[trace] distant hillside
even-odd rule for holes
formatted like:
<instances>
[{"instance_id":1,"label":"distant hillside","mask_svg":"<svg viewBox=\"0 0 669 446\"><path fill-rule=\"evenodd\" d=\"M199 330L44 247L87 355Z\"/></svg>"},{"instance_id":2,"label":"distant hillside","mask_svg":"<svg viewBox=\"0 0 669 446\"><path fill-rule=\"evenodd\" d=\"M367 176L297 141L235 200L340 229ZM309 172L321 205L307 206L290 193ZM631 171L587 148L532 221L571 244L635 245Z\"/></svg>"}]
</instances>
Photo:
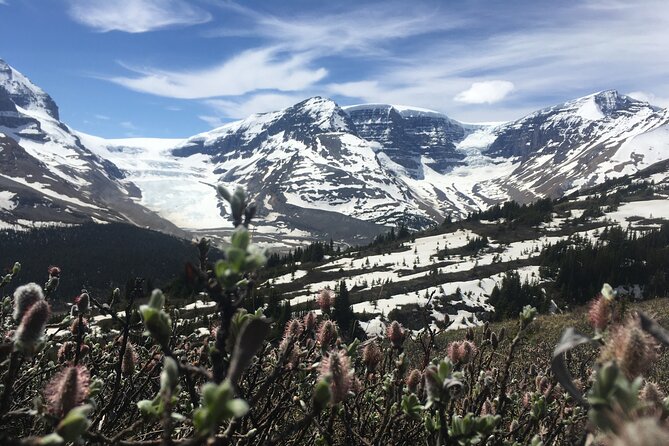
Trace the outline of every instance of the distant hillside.
<instances>
[{"instance_id":1,"label":"distant hillside","mask_svg":"<svg viewBox=\"0 0 669 446\"><path fill-rule=\"evenodd\" d=\"M105 225L89 223L80 226L70 227L49 227L34 229L28 232L0 231L1 246L0 255L0 265L4 271L16 261L21 262L20 283L32 282L43 283L47 280L47 268L51 265L59 266L62 272L60 285L55 294L57 301L69 301L84 288L106 297L114 287L124 288L127 281L139 277L146 279L146 288L164 286L184 273L185 262L197 262L197 248L190 242L155 231L119 223Z\"/></svg>"}]
</instances>

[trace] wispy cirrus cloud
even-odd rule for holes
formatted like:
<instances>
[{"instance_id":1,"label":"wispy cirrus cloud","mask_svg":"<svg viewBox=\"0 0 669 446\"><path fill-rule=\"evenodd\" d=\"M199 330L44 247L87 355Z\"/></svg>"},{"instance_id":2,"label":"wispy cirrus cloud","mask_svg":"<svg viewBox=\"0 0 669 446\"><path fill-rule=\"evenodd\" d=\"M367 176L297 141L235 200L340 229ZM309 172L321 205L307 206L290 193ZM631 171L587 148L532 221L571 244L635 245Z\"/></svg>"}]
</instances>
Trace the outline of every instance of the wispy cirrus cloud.
<instances>
[{"instance_id":1,"label":"wispy cirrus cloud","mask_svg":"<svg viewBox=\"0 0 669 446\"><path fill-rule=\"evenodd\" d=\"M325 77L328 71L323 68L310 68L310 59L298 54L286 57L278 53L271 47L246 51L218 65L209 68L175 71L155 69L151 68L147 69L130 68L138 74L133 77L113 77L108 80L133 90L160 96L183 99L194 99L242 95L256 90L271 89L286 91L302 90L311 86Z\"/></svg>"},{"instance_id":2,"label":"wispy cirrus cloud","mask_svg":"<svg viewBox=\"0 0 669 446\"><path fill-rule=\"evenodd\" d=\"M444 111L458 118L468 120L500 120L517 118L528 111L579 95L610 88L630 91L637 85L656 92L655 100L669 95L669 63L661 43L669 39L669 4L663 1L649 0L642 5L615 1L598 0L572 4L557 4L549 17L545 13L545 5L528 4L526 8L495 11L496 23L506 24L498 29L486 30L490 23L483 19L475 21L472 32L465 33L456 40L437 39L427 42L417 50L396 61L390 61L360 80L330 83L329 91L351 97L354 101L405 103ZM486 83L491 79L504 79L514 85L514 95L505 94L499 101L481 100L485 98L500 99L484 93ZM462 14L472 14L464 9Z\"/></svg>"},{"instance_id":3,"label":"wispy cirrus cloud","mask_svg":"<svg viewBox=\"0 0 669 446\"><path fill-rule=\"evenodd\" d=\"M251 20L251 25L243 28L237 27L229 27L211 30L204 35L211 37L243 37L264 38L273 45L288 51L317 53L313 57L321 57L344 53L349 56L384 57L397 58L392 48L397 41L414 37L462 28L471 21L454 10L417 3L408 8L405 3L394 1L380 3L360 4L352 7L344 5L343 10L332 10L303 12L284 17L260 12L233 2L221 3L221 7Z\"/></svg>"},{"instance_id":4,"label":"wispy cirrus cloud","mask_svg":"<svg viewBox=\"0 0 669 446\"><path fill-rule=\"evenodd\" d=\"M613 0L588 0L578 3L537 0L515 9L491 3L482 14L480 5L465 3L458 8L444 8L441 3L418 0L409 9L393 2L355 4L346 6L319 4L307 11L268 13L230 2L220 4L233 19L223 27L217 25L205 32L205 38L234 39L234 50L220 63L204 68L171 69L157 68L130 68L133 74L108 79L129 89L159 96L201 100L212 112L201 115L211 124L220 123L222 118L241 118L253 113L283 108L311 93L334 96L343 103L378 102L409 104L443 111L461 120L499 120L516 118L531 110L582 94L610 88L644 93L653 102L669 96L669 64L663 42L669 40L669 4L661 0L648 0L642 5Z\"/></svg>"},{"instance_id":5,"label":"wispy cirrus cloud","mask_svg":"<svg viewBox=\"0 0 669 446\"><path fill-rule=\"evenodd\" d=\"M206 23L212 19L212 14L183 0L69 0L69 14L75 21L101 32L118 31L133 33L141 33L176 26L185 26Z\"/></svg>"}]
</instances>

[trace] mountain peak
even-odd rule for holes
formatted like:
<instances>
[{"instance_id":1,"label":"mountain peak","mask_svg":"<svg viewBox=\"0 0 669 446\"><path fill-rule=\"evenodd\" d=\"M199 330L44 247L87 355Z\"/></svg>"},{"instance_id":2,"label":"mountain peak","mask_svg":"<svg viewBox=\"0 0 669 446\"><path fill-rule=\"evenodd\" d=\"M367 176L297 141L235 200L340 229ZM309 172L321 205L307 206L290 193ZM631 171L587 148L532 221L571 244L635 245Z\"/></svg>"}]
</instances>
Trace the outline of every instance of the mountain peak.
<instances>
[{"instance_id":1,"label":"mountain peak","mask_svg":"<svg viewBox=\"0 0 669 446\"><path fill-rule=\"evenodd\" d=\"M54 100L43 90L30 81L29 79L2 59L0 57L0 88L6 91L11 101L16 105L24 109L31 111L42 111L54 119L59 120L59 113L58 108Z\"/></svg>"},{"instance_id":2,"label":"mountain peak","mask_svg":"<svg viewBox=\"0 0 669 446\"><path fill-rule=\"evenodd\" d=\"M285 110L285 115L295 115L307 120L312 121L320 130L336 132L356 132L355 127L347 113L332 99L320 96L315 96L304 100Z\"/></svg>"}]
</instances>

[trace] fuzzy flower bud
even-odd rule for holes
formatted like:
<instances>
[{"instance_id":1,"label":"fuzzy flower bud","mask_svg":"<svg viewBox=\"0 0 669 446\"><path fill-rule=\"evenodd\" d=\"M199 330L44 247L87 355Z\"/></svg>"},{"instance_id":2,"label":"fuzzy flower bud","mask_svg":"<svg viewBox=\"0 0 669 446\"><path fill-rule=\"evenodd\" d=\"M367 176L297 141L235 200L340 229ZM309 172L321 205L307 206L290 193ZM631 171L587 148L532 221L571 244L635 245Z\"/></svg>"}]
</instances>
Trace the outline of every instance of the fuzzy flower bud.
<instances>
[{"instance_id":1,"label":"fuzzy flower bud","mask_svg":"<svg viewBox=\"0 0 669 446\"><path fill-rule=\"evenodd\" d=\"M401 348L404 338L405 334L404 330L401 325L397 321L393 321L389 326L387 330L387 336L394 348L398 349Z\"/></svg>"},{"instance_id":2,"label":"fuzzy flower bud","mask_svg":"<svg viewBox=\"0 0 669 446\"><path fill-rule=\"evenodd\" d=\"M656 342L640 328L638 320L631 318L622 326L616 327L613 332L603 350L600 359L603 363L608 360L615 360L628 379L631 380L641 375L655 360L657 355L656 348Z\"/></svg>"},{"instance_id":3,"label":"fuzzy flower bud","mask_svg":"<svg viewBox=\"0 0 669 446\"><path fill-rule=\"evenodd\" d=\"M20 322L23 316L32 305L41 300L44 300L44 295L41 287L35 283L30 283L25 285L24 285L17 288L14 293L14 305L13 318L18 322Z\"/></svg>"},{"instance_id":4,"label":"fuzzy flower bud","mask_svg":"<svg viewBox=\"0 0 669 446\"><path fill-rule=\"evenodd\" d=\"M610 302L612 301L601 295L591 302L588 313L588 319L591 325L597 330L601 331L608 325L611 315L611 311Z\"/></svg>"},{"instance_id":5,"label":"fuzzy flower bud","mask_svg":"<svg viewBox=\"0 0 669 446\"><path fill-rule=\"evenodd\" d=\"M494 411L492 403L489 398L487 398L484 403L481 409L481 416L492 415L494 415Z\"/></svg>"},{"instance_id":6,"label":"fuzzy flower bud","mask_svg":"<svg viewBox=\"0 0 669 446\"><path fill-rule=\"evenodd\" d=\"M366 367L368 372L374 372L381 361L383 356L380 348L376 342L372 341L364 347L362 354L362 360Z\"/></svg>"},{"instance_id":7,"label":"fuzzy flower bud","mask_svg":"<svg viewBox=\"0 0 669 446\"><path fill-rule=\"evenodd\" d=\"M43 337L46 325L50 316L50 308L44 299L33 304L24 315L14 335L15 346L26 354L30 355L35 352L36 345Z\"/></svg>"},{"instance_id":8,"label":"fuzzy flower bud","mask_svg":"<svg viewBox=\"0 0 669 446\"><path fill-rule=\"evenodd\" d=\"M319 329L317 335L317 341L323 349L329 348L335 344L338 335L336 323L329 320L325 320L320 324Z\"/></svg>"},{"instance_id":9,"label":"fuzzy flower bud","mask_svg":"<svg viewBox=\"0 0 669 446\"><path fill-rule=\"evenodd\" d=\"M333 291L329 288L325 288L320 291L317 300L320 310L324 312L329 312L331 307L334 303L335 295Z\"/></svg>"},{"instance_id":10,"label":"fuzzy flower bud","mask_svg":"<svg viewBox=\"0 0 669 446\"><path fill-rule=\"evenodd\" d=\"M316 326L316 316L314 312L310 311L304 317L304 327L307 332L312 332L315 330Z\"/></svg>"},{"instance_id":11,"label":"fuzzy flower bud","mask_svg":"<svg viewBox=\"0 0 669 446\"><path fill-rule=\"evenodd\" d=\"M304 329L301 321L297 319L292 319L286 324L284 334L284 338L288 338L297 339L302 333Z\"/></svg>"},{"instance_id":12,"label":"fuzzy flower bud","mask_svg":"<svg viewBox=\"0 0 669 446\"><path fill-rule=\"evenodd\" d=\"M78 333L79 327L79 319L77 318L75 319L74 319L70 326L70 331L75 337ZM82 333L86 333L88 330L88 322L85 318L81 320L81 325Z\"/></svg>"},{"instance_id":13,"label":"fuzzy flower bud","mask_svg":"<svg viewBox=\"0 0 669 446\"><path fill-rule=\"evenodd\" d=\"M409 391L409 392L416 393L419 385L421 384L422 375L420 371L416 369L412 369L407 376L405 382Z\"/></svg>"},{"instance_id":14,"label":"fuzzy flower bud","mask_svg":"<svg viewBox=\"0 0 669 446\"><path fill-rule=\"evenodd\" d=\"M474 357L478 350L476 346L473 342L464 340L466 341L461 342L460 347L460 353L461 359L463 363L467 363Z\"/></svg>"},{"instance_id":15,"label":"fuzzy flower bud","mask_svg":"<svg viewBox=\"0 0 669 446\"><path fill-rule=\"evenodd\" d=\"M325 358L321 361L320 374L320 379L329 379L330 389L332 396L332 403L337 404L345 399L351 386L352 380L352 373L350 367L350 360L343 350L336 352L332 352Z\"/></svg>"},{"instance_id":16,"label":"fuzzy flower bud","mask_svg":"<svg viewBox=\"0 0 669 446\"><path fill-rule=\"evenodd\" d=\"M664 401L666 397L662 391L658 387L655 383L651 382L646 382L644 386L641 390L639 395L640 399L644 401L649 404L653 411L661 413L664 406Z\"/></svg>"},{"instance_id":17,"label":"fuzzy flower bud","mask_svg":"<svg viewBox=\"0 0 669 446\"><path fill-rule=\"evenodd\" d=\"M128 376L132 375L135 369L138 358L134 345L130 341L126 345L121 367L123 375Z\"/></svg>"},{"instance_id":18,"label":"fuzzy flower bud","mask_svg":"<svg viewBox=\"0 0 669 446\"><path fill-rule=\"evenodd\" d=\"M49 278L50 277L60 277L61 271L61 270L59 267L55 266L50 266L48 269Z\"/></svg>"},{"instance_id":19,"label":"fuzzy flower bud","mask_svg":"<svg viewBox=\"0 0 669 446\"><path fill-rule=\"evenodd\" d=\"M61 345L58 351L57 356L58 361L62 363L68 361L73 355L75 349L76 343L71 341L67 341Z\"/></svg>"},{"instance_id":20,"label":"fuzzy flower bud","mask_svg":"<svg viewBox=\"0 0 669 446\"><path fill-rule=\"evenodd\" d=\"M447 354L450 359L453 363L459 364L460 363L464 364L469 362L477 352L478 350L475 344L467 339L463 341L458 341L452 342L448 345L447 350Z\"/></svg>"},{"instance_id":21,"label":"fuzzy flower bud","mask_svg":"<svg viewBox=\"0 0 669 446\"><path fill-rule=\"evenodd\" d=\"M80 365L67 367L54 377L47 385L44 392L49 412L57 416L62 417L85 400L88 394L90 382L90 375L87 369Z\"/></svg>"},{"instance_id":22,"label":"fuzzy flower bud","mask_svg":"<svg viewBox=\"0 0 669 446\"><path fill-rule=\"evenodd\" d=\"M75 303L77 307L78 312L82 314L84 314L89 311L88 310L90 305L90 297L86 290L82 290L81 294L75 298Z\"/></svg>"},{"instance_id":23,"label":"fuzzy flower bud","mask_svg":"<svg viewBox=\"0 0 669 446\"><path fill-rule=\"evenodd\" d=\"M491 344L493 349L497 349L497 348L499 344L499 340L497 334L494 332L492 332L490 338L490 342Z\"/></svg>"}]
</instances>

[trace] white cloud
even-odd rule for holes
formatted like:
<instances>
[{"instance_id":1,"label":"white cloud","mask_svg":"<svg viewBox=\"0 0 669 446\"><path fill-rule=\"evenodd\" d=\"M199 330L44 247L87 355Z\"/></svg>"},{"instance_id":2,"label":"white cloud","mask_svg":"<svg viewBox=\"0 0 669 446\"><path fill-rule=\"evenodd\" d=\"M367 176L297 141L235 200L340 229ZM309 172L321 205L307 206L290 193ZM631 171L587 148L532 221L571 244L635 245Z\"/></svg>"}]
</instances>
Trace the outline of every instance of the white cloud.
<instances>
[{"instance_id":1,"label":"white cloud","mask_svg":"<svg viewBox=\"0 0 669 446\"><path fill-rule=\"evenodd\" d=\"M373 57L390 56L390 52L383 51L384 46L392 46L392 42L402 39L448 30L463 26L467 22L462 17L451 12L437 14L438 9L425 7L419 3L413 4L409 10L403 2L384 2L371 5L362 5L339 12L327 12L323 11L293 14L289 17L280 17L259 12L232 2L225 2L221 6L251 19L252 25L246 28L226 28L209 32L211 37L243 36L264 37L273 44L292 51L314 51L320 56L342 53L364 55Z\"/></svg>"},{"instance_id":2,"label":"white cloud","mask_svg":"<svg viewBox=\"0 0 669 446\"><path fill-rule=\"evenodd\" d=\"M99 120L110 120L110 117L106 115L100 114L95 114L94 117Z\"/></svg>"},{"instance_id":3,"label":"white cloud","mask_svg":"<svg viewBox=\"0 0 669 446\"><path fill-rule=\"evenodd\" d=\"M8 5L7 1L5 0L0 0L0 5Z\"/></svg>"},{"instance_id":4,"label":"white cloud","mask_svg":"<svg viewBox=\"0 0 669 446\"><path fill-rule=\"evenodd\" d=\"M495 11L497 29L493 32L487 32L488 21L482 18L456 39L426 39L411 52L405 52L393 60L380 64L376 70L345 83L330 85L329 89L351 97L352 101L404 103L443 111L457 119L490 121L515 119L538 108L583 95L610 88L627 91L652 89L659 98L669 97L669 60L662 42L669 40L669 2L650 0L641 5L635 3L595 0L578 4L556 2L549 19L545 14L545 6L530 4L524 9L508 8ZM514 92L513 101L499 101L495 107L482 107L454 100L456 96L471 88L473 82L484 82L490 79L510 79L523 88ZM472 10L462 10L463 15L472 16ZM474 95L466 95L462 99L474 99Z\"/></svg>"},{"instance_id":5,"label":"white cloud","mask_svg":"<svg viewBox=\"0 0 669 446\"><path fill-rule=\"evenodd\" d=\"M234 48L240 48L220 64L202 69L133 68L135 74L109 79L130 89L156 95L188 99L217 99L208 103L215 112L202 114L212 122L211 117L239 118L255 112L279 109L304 93L343 96L343 102L382 102L406 104L443 111L457 119L490 121L513 119L541 107L604 89L653 91L657 95L651 102L661 106L669 95L669 63L663 43L669 39L669 5L665 0L646 0L642 5L621 0L585 0L581 2L555 2L548 17L544 2L527 2L521 9L491 4L482 15L481 6L465 2L457 8L436 7L431 9L419 1L408 11L395 2L364 3L346 10L335 3L316 3L305 11L275 16L230 2L209 2L226 8L226 28L207 32L209 37L235 37Z\"/></svg>"},{"instance_id":6,"label":"white cloud","mask_svg":"<svg viewBox=\"0 0 669 446\"><path fill-rule=\"evenodd\" d=\"M650 104L664 108L669 108L669 97L659 97L652 93L641 91L634 91L626 94L633 98L650 103Z\"/></svg>"},{"instance_id":7,"label":"white cloud","mask_svg":"<svg viewBox=\"0 0 669 446\"><path fill-rule=\"evenodd\" d=\"M278 57L273 48L246 51L219 65L201 70L173 71L154 69L133 69L140 75L136 77L116 77L109 80L133 90L167 97L187 99L242 95L256 90L271 89L286 91L302 90L309 87L326 76L327 72L324 68L309 68L309 59L301 55Z\"/></svg>"},{"instance_id":8,"label":"white cloud","mask_svg":"<svg viewBox=\"0 0 669 446\"><path fill-rule=\"evenodd\" d=\"M471 104L481 104L485 103L492 104L502 100L516 88L512 82L501 80L492 80L490 81L474 82L469 88L457 94L454 98L455 101Z\"/></svg>"},{"instance_id":9,"label":"white cloud","mask_svg":"<svg viewBox=\"0 0 669 446\"><path fill-rule=\"evenodd\" d=\"M74 20L101 32L120 31L131 33L140 33L175 26L184 26L205 23L212 19L211 14L182 0L70 0L69 14Z\"/></svg>"},{"instance_id":10,"label":"white cloud","mask_svg":"<svg viewBox=\"0 0 669 446\"><path fill-rule=\"evenodd\" d=\"M238 119L244 118L255 113L261 113L274 111L291 106L303 99L303 95L269 93L265 94L259 94L244 98L226 99L212 99L205 101L205 103L227 118Z\"/></svg>"}]
</instances>

